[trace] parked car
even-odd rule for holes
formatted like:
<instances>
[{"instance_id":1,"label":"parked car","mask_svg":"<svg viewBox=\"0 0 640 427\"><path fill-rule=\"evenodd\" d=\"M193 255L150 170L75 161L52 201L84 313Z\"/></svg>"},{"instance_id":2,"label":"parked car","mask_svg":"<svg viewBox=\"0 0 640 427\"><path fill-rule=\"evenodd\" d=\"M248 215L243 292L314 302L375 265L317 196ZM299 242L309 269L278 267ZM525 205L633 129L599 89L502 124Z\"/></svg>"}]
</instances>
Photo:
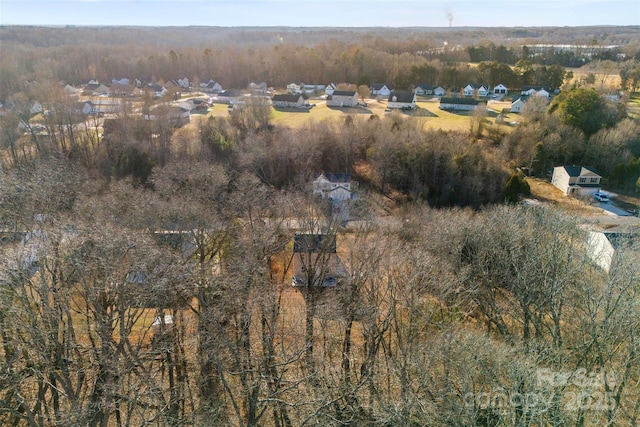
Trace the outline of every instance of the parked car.
<instances>
[{"instance_id":1,"label":"parked car","mask_svg":"<svg viewBox=\"0 0 640 427\"><path fill-rule=\"evenodd\" d=\"M595 193L594 196L595 200L599 201L600 202L609 202L609 198L608 195L600 193Z\"/></svg>"}]
</instances>

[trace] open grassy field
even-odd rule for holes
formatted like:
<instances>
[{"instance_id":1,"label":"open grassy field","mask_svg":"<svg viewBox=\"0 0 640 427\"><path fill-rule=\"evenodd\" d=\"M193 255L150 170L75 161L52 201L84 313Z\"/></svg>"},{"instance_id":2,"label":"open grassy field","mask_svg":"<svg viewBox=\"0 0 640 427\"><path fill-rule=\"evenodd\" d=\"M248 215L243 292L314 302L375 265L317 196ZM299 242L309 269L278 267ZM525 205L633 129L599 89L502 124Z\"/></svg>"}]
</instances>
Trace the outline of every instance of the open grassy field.
<instances>
[{"instance_id":1,"label":"open grassy field","mask_svg":"<svg viewBox=\"0 0 640 427\"><path fill-rule=\"evenodd\" d=\"M632 118L639 119L640 119L640 93L638 92L633 92L630 96L629 101L627 106L629 114Z\"/></svg>"},{"instance_id":2,"label":"open grassy field","mask_svg":"<svg viewBox=\"0 0 640 427\"><path fill-rule=\"evenodd\" d=\"M439 109L439 103L437 99L418 99L416 110L398 111L391 112L387 111L387 102L374 99L366 99L367 107L346 108L328 107L323 99L311 100L315 106L310 109L281 108L273 109L272 120L274 124L294 128L301 128L310 123L318 123L328 120L342 121L348 116L367 118L373 114L381 118L391 114L397 114L403 117L416 119L421 121L426 129L440 129L448 131L469 131L471 118L474 114L470 112L450 112ZM510 102L497 102L491 101L488 106L487 121L491 125L495 124L495 120L502 109L510 106ZM224 117L229 115L226 104L216 104L210 110L207 116ZM520 120L518 114L505 114L504 117L506 122L516 122ZM508 125L504 125L505 132L510 129Z\"/></svg>"}]
</instances>

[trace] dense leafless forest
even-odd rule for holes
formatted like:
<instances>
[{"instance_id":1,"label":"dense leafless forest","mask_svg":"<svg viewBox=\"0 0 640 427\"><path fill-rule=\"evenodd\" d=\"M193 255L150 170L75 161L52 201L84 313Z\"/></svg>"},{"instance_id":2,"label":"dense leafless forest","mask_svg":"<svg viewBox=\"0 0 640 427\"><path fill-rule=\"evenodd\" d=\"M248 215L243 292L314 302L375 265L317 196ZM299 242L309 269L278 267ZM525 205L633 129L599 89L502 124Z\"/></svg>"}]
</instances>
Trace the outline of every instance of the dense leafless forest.
<instances>
[{"instance_id":1,"label":"dense leafless forest","mask_svg":"<svg viewBox=\"0 0 640 427\"><path fill-rule=\"evenodd\" d=\"M518 167L544 178L554 165L581 164L597 167L609 189L633 196L640 187L640 125L632 101L640 84L640 39L637 27L456 29L148 28L76 28L2 27L0 65L0 253L0 424L23 426L541 426L638 425L640 414L640 268L636 225L623 232L617 252L606 270L593 259L594 248L582 214L550 203L518 204L531 190ZM105 82L120 78L166 81L186 76L197 83L214 79L227 88L246 89L251 82L265 82L281 91L293 81L363 85L384 81L406 90L425 82L459 88L470 81L510 78L512 87L538 84L559 90L550 104L535 100L520 114L518 123L506 128L487 121L487 110L468 115L469 130L427 129L411 115L345 114L343 119L289 127L275 123L273 107L259 98L224 116L203 115L180 127L167 118L145 120L145 111L172 100L143 97L108 117L82 116L62 89L93 78ZM314 195L312 180L322 172L349 175L355 196L350 199L348 222L326 198ZM533 54L522 46L570 43L584 45L585 52ZM575 78L569 69L593 64L585 78ZM35 99L47 107L47 113L30 111ZM616 75L613 88L604 75Z\"/></svg>"}]
</instances>

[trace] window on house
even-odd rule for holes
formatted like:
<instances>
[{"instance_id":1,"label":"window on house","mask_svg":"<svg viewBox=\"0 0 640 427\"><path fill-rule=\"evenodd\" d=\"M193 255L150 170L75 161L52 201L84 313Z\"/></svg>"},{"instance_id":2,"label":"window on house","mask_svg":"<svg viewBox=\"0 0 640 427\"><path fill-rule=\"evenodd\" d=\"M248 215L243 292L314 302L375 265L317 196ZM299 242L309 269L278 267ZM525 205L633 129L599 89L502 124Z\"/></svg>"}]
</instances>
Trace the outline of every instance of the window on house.
<instances>
[{"instance_id":1,"label":"window on house","mask_svg":"<svg viewBox=\"0 0 640 427\"><path fill-rule=\"evenodd\" d=\"M583 178L579 178L579 183L584 183L586 182L586 178L582 177Z\"/></svg>"},{"instance_id":2,"label":"window on house","mask_svg":"<svg viewBox=\"0 0 640 427\"><path fill-rule=\"evenodd\" d=\"M596 183L598 182L598 178L591 178L590 181L592 183Z\"/></svg>"}]
</instances>

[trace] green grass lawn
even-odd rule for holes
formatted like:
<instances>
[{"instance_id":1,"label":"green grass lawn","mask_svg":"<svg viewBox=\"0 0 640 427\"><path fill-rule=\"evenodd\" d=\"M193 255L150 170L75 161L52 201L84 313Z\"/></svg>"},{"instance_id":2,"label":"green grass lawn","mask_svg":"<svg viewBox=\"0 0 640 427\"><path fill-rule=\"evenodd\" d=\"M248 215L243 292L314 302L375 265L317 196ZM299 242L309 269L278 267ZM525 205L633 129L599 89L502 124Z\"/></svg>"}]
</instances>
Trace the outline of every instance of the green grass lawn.
<instances>
[{"instance_id":1,"label":"green grass lawn","mask_svg":"<svg viewBox=\"0 0 640 427\"><path fill-rule=\"evenodd\" d=\"M627 106L629 114L632 118L636 119L640 119L640 92L631 92Z\"/></svg>"}]
</instances>

